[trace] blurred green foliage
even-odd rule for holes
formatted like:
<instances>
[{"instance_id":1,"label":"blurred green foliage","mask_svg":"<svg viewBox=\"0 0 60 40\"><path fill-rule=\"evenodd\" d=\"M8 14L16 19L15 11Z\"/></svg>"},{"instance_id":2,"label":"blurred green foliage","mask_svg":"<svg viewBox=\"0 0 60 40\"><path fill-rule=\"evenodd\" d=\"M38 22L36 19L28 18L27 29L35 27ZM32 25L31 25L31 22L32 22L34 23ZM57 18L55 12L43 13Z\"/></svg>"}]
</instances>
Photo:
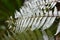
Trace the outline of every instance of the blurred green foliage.
<instances>
[{"instance_id":1,"label":"blurred green foliage","mask_svg":"<svg viewBox=\"0 0 60 40\"><path fill-rule=\"evenodd\" d=\"M9 18L11 15L14 19L14 16L15 10L19 10L20 7L23 6L24 0L0 0L0 32L6 30L7 32L8 28L7 26L9 25L5 22L5 21L9 19Z\"/></svg>"},{"instance_id":2,"label":"blurred green foliage","mask_svg":"<svg viewBox=\"0 0 60 40\"><path fill-rule=\"evenodd\" d=\"M23 5L24 1L25 0L0 0L0 24L3 20L4 21L10 17L10 16L14 16L15 9L16 11L18 9Z\"/></svg>"}]
</instances>

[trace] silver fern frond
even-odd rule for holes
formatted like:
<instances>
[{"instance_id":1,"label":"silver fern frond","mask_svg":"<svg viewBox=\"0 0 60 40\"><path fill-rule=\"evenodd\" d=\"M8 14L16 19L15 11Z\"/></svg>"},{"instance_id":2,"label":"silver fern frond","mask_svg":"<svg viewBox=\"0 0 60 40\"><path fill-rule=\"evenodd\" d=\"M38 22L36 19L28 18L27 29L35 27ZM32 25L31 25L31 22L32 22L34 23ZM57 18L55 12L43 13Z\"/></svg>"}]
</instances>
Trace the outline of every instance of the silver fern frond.
<instances>
[{"instance_id":1,"label":"silver fern frond","mask_svg":"<svg viewBox=\"0 0 60 40\"><path fill-rule=\"evenodd\" d=\"M25 1L24 6L23 5L20 9L20 11L19 13L16 9L15 18L17 18L16 23L16 30L14 31L18 32L22 32L26 30L32 30L32 31L36 29L39 29L44 30L49 28L54 22L57 16L60 17L60 13L58 13L56 6L55 6L57 2L56 0L45 0L47 1L43 0L27 0L29 1ZM54 8L54 9L53 10L53 8Z\"/></svg>"}]
</instances>

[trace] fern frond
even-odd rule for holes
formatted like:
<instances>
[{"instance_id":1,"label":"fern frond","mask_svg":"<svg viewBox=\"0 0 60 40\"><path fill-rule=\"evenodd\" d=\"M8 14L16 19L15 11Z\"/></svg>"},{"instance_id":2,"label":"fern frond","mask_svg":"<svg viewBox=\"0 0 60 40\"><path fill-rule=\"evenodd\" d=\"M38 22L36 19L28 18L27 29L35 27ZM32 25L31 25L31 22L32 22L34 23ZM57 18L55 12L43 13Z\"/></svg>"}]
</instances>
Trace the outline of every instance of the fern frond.
<instances>
[{"instance_id":1,"label":"fern frond","mask_svg":"<svg viewBox=\"0 0 60 40\"><path fill-rule=\"evenodd\" d=\"M54 22L57 17L57 16L60 17L60 14L58 12L56 6L55 6L57 2L55 1L50 0L52 1L45 0L47 1L41 0L35 0L31 1L33 0L29 1L31 0L27 1L23 4L25 5L20 8L20 12L16 11L15 16L15 18L19 18L16 20L16 31L22 32L29 29L33 31L33 30L38 29L42 28L41 29L43 30L48 29ZM59 15L58 15L58 14L59 14Z\"/></svg>"}]
</instances>

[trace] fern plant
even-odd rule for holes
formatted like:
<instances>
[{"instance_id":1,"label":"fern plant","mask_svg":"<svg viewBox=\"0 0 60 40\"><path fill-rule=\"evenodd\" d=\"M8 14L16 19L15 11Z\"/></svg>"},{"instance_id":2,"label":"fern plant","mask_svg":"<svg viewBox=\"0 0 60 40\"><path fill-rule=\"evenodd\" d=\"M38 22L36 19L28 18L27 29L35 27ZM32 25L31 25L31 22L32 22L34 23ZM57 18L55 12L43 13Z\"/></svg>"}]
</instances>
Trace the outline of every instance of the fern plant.
<instances>
[{"instance_id":1,"label":"fern plant","mask_svg":"<svg viewBox=\"0 0 60 40\"><path fill-rule=\"evenodd\" d=\"M27 1L24 3L24 6L21 7L19 12L17 10L15 15L15 18L19 18L16 20L16 29L15 30L16 32L23 32L23 31L27 31L28 30L34 31L35 29L40 29L42 32L44 40L49 40L47 35L46 35L45 31L43 31L51 27L51 26L57 18L60 17L60 11L58 11L55 5L56 5L57 1L54 1L54 0L46 0L45 2L44 0L31 0L31 1L29 0L29 1ZM58 30L55 35L57 35L60 31L59 30L60 28L59 28L60 26L58 27ZM59 24L60 25L60 24Z\"/></svg>"},{"instance_id":2,"label":"fern plant","mask_svg":"<svg viewBox=\"0 0 60 40\"><path fill-rule=\"evenodd\" d=\"M1 40L54 40L54 36L57 35L60 32L59 28L60 29L60 19L59 18L60 18L60 11L58 11L57 7L56 7L56 4L57 2L60 2L55 0L25 0L24 5L19 9L20 6L19 2L20 3L19 0L16 0L19 7L16 8L20 10L15 10L15 7L14 10L15 10L15 17L14 16L12 16L12 14L11 15L9 14L8 20L5 20L6 23L7 23L7 27L6 30L4 31L3 32L1 31L2 32L1 34L3 35L0 36ZM57 28L57 32L56 32L56 28ZM12 12L12 10L10 10ZM4 27L4 26L1 26ZM7 3L6 4L7 4ZM9 7L9 6L8 6ZM10 9L10 8L9 9ZM14 11L13 11L14 12ZM14 14L13 14L14 15ZM57 22L56 21L57 21ZM58 28L57 27L58 27ZM2 33L3 33L3 34ZM27 36L27 37L26 37Z\"/></svg>"}]
</instances>

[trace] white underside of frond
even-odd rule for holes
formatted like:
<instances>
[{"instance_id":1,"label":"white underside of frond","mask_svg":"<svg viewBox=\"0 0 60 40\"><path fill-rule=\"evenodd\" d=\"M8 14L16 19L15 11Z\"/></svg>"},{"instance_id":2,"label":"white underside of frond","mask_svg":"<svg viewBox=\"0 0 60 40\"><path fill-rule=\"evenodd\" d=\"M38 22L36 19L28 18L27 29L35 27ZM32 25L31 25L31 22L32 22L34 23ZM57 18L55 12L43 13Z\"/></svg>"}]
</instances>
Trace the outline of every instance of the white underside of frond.
<instances>
[{"instance_id":1,"label":"white underside of frond","mask_svg":"<svg viewBox=\"0 0 60 40\"><path fill-rule=\"evenodd\" d=\"M44 1L40 0L35 0L31 1L33 0L29 1L31 0L27 1L23 4L25 5L21 7L20 12L16 11L15 16L16 19L17 17L16 24L16 31L21 32L23 32L25 30L29 30L29 29L33 31L33 30L38 29L42 28L40 29L44 30L50 27L54 22L57 16L60 16L60 13L59 15L60 12L58 12L57 13L57 8L55 7L56 3L57 2L52 2L52 0L50 1L46 0L46 2L43 0ZM52 9L54 6L54 9L53 10L55 11L49 10L51 8ZM46 11L46 7L48 9L48 11ZM50 3L52 5L49 6ZM47 4L49 5L47 6L46 6Z\"/></svg>"},{"instance_id":2,"label":"white underside of frond","mask_svg":"<svg viewBox=\"0 0 60 40\"><path fill-rule=\"evenodd\" d=\"M48 37L48 36L45 31L42 31L43 37L44 40L49 40Z\"/></svg>"},{"instance_id":3,"label":"white underside of frond","mask_svg":"<svg viewBox=\"0 0 60 40\"><path fill-rule=\"evenodd\" d=\"M59 32L60 34L60 22L59 22L57 30L55 34L56 36Z\"/></svg>"}]
</instances>

